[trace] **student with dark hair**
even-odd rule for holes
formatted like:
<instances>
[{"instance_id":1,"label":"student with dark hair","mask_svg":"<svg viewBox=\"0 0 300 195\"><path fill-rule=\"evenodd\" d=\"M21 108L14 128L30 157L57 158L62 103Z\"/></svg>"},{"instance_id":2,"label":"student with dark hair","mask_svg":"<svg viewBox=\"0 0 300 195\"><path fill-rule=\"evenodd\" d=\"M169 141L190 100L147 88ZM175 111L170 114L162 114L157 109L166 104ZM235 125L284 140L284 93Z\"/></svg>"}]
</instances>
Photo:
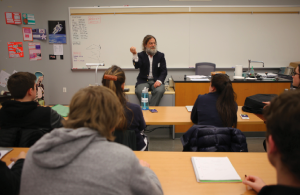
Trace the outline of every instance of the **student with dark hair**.
<instances>
[{"instance_id":1,"label":"student with dark hair","mask_svg":"<svg viewBox=\"0 0 300 195\"><path fill-rule=\"evenodd\" d=\"M125 84L125 79L126 79L124 71L119 67L115 65L112 66L112 67L105 71L104 76L103 74L102 82L103 86L107 87L116 93L117 96L124 109L124 113L122 117L120 125L115 129L118 130L135 130L136 136L136 140L137 150L148 150L148 147L146 135L143 133L146 126L142 111L139 105L134 104L127 101L125 97L125 93L123 92Z\"/></svg>"},{"instance_id":2,"label":"student with dark hair","mask_svg":"<svg viewBox=\"0 0 300 195\"><path fill-rule=\"evenodd\" d=\"M2 195L18 195L19 193L20 186L21 182L21 175L25 157L26 157L26 153L25 152L21 152L18 156L17 158L12 158L11 161L15 162L11 169L8 168L5 162L4 162L0 160L0 182L1 186L0 193Z\"/></svg>"},{"instance_id":3,"label":"student with dark hair","mask_svg":"<svg viewBox=\"0 0 300 195\"><path fill-rule=\"evenodd\" d=\"M217 74L212 77L208 94L199 95L193 107L191 115L191 119L194 124L203 125L210 125L218 127L236 127L237 123L237 105L235 101L236 99L236 95L232 87L231 81L227 75L223 74Z\"/></svg>"},{"instance_id":4,"label":"student with dark hair","mask_svg":"<svg viewBox=\"0 0 300 195\"><path fill-rule=\"evenodd\" d=\"M300 132L300 91L298 90L285 92L272 100L270 105L264 111L264 116L266 119L266 125L267 129L266 138L267 153L270 163L275 167L277 174L277 185L267 185L258 177L249 175L243 182L245 184L253 188L259 195L270 194L275 195L279 194L298 195L300 194Z\"/></svg>"},{"instance_id":5,"label":"student with dark hair","mask_svg":"<svg viewBox=\"0 0 300 195\"><path fill-rule=\"evenodd\" d=\"M70 111L68 116L68 120L63 121L64 128L55 129L41 138L34 146L29 149L22 174L20 195L76 194L100 194L104 195L109 194L156 195L163 194L160 182L154 172L150 169L150 165L144 161L139 161L133 151L127 147L107 140L114 140L112 133L122 119L123 107L114 92L106 87L100 86L92 86L80 90L74 95L70 103Z\"/></svg>"},{"instance_id":6,"label":"student with dark hair","mask_svg":"<svg viewBox=\"0 0 300 195\"><path fill-rule=\"evenodd\" d=\"M56 112L49 107L39 107L37 103L34 100L36 96L36 85L35 83L36 77L34 74L27 72L19 72L10 76L7 83L8 90L9 90L14 100L10 100L2 103L2 107L0 110L0 131L8 130L12 128L29 129L39 129L49 131L55 128L62 126L61 120L65 120ZM0 146L14 146L10 143L6 143L7 140L4 138L3 133L1 133L0 140ZM7 136L14 136L11 135L13 131L6 131Z\"/></svg>"}]
</instances>

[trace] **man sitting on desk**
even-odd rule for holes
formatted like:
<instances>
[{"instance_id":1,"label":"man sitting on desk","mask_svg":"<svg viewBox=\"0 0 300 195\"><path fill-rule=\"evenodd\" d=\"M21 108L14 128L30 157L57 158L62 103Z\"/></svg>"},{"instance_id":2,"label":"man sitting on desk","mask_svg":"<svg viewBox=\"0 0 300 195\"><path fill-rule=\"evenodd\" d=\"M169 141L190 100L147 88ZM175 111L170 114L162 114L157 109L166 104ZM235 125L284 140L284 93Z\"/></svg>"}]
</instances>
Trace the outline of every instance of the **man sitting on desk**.
<instances>
[{"instance_id":1,"label":"man sitting on desk","mask_svg":"<svg viewBox=\"0 0 300 195\"><path fill-rule=\"evenodd\" d=\"M155 37L151 35L144 36L143 45L143 51L137 54L135 47L131 47L130 50L133 55L133 64L135 67L135 69L140 69L139 76L138 74L135 92L140 102L141 102L141 97L142 91L144 87L149 88L152 93L152 97L150 102L150 106L158 106L161 99L165 91L164 82L167 75L166 63L165 58L163 53L157 51L156 45L156 41Z\"/></svg>"}]
</instances>

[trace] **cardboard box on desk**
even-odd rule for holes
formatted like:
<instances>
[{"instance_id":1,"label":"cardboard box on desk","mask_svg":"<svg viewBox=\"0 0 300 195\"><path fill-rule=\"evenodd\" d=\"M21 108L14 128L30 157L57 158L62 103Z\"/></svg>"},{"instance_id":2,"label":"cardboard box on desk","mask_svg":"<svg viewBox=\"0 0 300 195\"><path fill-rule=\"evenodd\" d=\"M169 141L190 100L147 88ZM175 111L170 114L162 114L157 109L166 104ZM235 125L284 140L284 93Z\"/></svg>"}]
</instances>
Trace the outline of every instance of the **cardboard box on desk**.
<instances>
[{"instance_id":1,"label":"cardboard box on desk","mask_svg":"<svg viewBox=\"0 0 300 195\"><path fill-rule=\"evenodd\" d=\"M289 65L289 67L297 68L297 67L300 63L300 61L296 61L298 62L291 62Z\"/></svg>"}]
</instances>

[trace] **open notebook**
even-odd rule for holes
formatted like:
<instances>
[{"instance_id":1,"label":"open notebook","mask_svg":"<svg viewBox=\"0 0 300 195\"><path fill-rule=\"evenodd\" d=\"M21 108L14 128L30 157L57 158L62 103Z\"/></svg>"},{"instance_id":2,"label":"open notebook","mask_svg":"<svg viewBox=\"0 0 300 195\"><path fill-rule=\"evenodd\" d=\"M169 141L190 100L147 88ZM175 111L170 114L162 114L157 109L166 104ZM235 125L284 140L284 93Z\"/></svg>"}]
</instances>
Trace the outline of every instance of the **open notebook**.
<instances>
[{"instance_id":1,"label":"open notebook","mask_svg":"<svg viewBox=\"0 0 300 195\"><path fill-rule=\"evenodd\" d=\"M232 165L228 157L193 157L191 158L195 173L197 181L198 182L242 182L241 178L240 177Z\"/></svg>"}]
</instances>

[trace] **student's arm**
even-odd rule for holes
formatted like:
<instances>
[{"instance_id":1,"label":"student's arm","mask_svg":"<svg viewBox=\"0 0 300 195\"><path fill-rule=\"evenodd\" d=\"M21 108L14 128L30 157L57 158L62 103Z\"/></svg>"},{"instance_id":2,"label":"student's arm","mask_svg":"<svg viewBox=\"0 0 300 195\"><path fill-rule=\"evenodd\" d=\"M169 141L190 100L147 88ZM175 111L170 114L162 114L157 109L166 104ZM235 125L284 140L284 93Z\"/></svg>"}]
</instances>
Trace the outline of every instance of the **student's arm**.
<instances>
[{"instance_id":1,"label":"student's arm","mask_svg":"<svg viewBox=\"0 0 300 195\"><path fill-rule=\"evenodd\" d=\"M131 175L130 182L130 186L132 193L133 194L154 195L159 195L163 194L162 188L160 183L157 177L153 171L149 168L149 164L144 161L139 162L136 158L132 164Z\"/></svg>"},{"instance_id":2,"label":"student's arm","mask_svg":"<svg viewBox=\"0 0 300 195\"><path fill-rule=\"evenodd\" d=\"M63 126L61 122L61 121L65 119L55 111L56 110L50 109L51 111L50 116L50 120L51 126L54 130L54 128L59 128Z\"/></svg>"},{"instance_id":3,"label":"student's arm","mask_svg":"<svg viewBox=\"0 0 300 195\"><path fill-rule=\"evenodd\" d=\"M191 114L191 119L194 124L198 124L198 115L197 108L199 103L199 99L200 95L199 95L196 100L193 107Z\"/></svg>"},{"instance_id":4,"label":"student's arm","mask_svg":"<svg viewBox=\"0 0 300 195\"><path fill-rule=\"evenodd\" d=\"M14 160L16 161L15 163L11 169L8 168L6 164L2 161L0 161L0 178L1 190L0 188L1 194L4 194L15 195L19 194L20 184L22 170L24 162L24 159L27 153L21 152L17 159Z\"/></svg>"}]
</instances>

